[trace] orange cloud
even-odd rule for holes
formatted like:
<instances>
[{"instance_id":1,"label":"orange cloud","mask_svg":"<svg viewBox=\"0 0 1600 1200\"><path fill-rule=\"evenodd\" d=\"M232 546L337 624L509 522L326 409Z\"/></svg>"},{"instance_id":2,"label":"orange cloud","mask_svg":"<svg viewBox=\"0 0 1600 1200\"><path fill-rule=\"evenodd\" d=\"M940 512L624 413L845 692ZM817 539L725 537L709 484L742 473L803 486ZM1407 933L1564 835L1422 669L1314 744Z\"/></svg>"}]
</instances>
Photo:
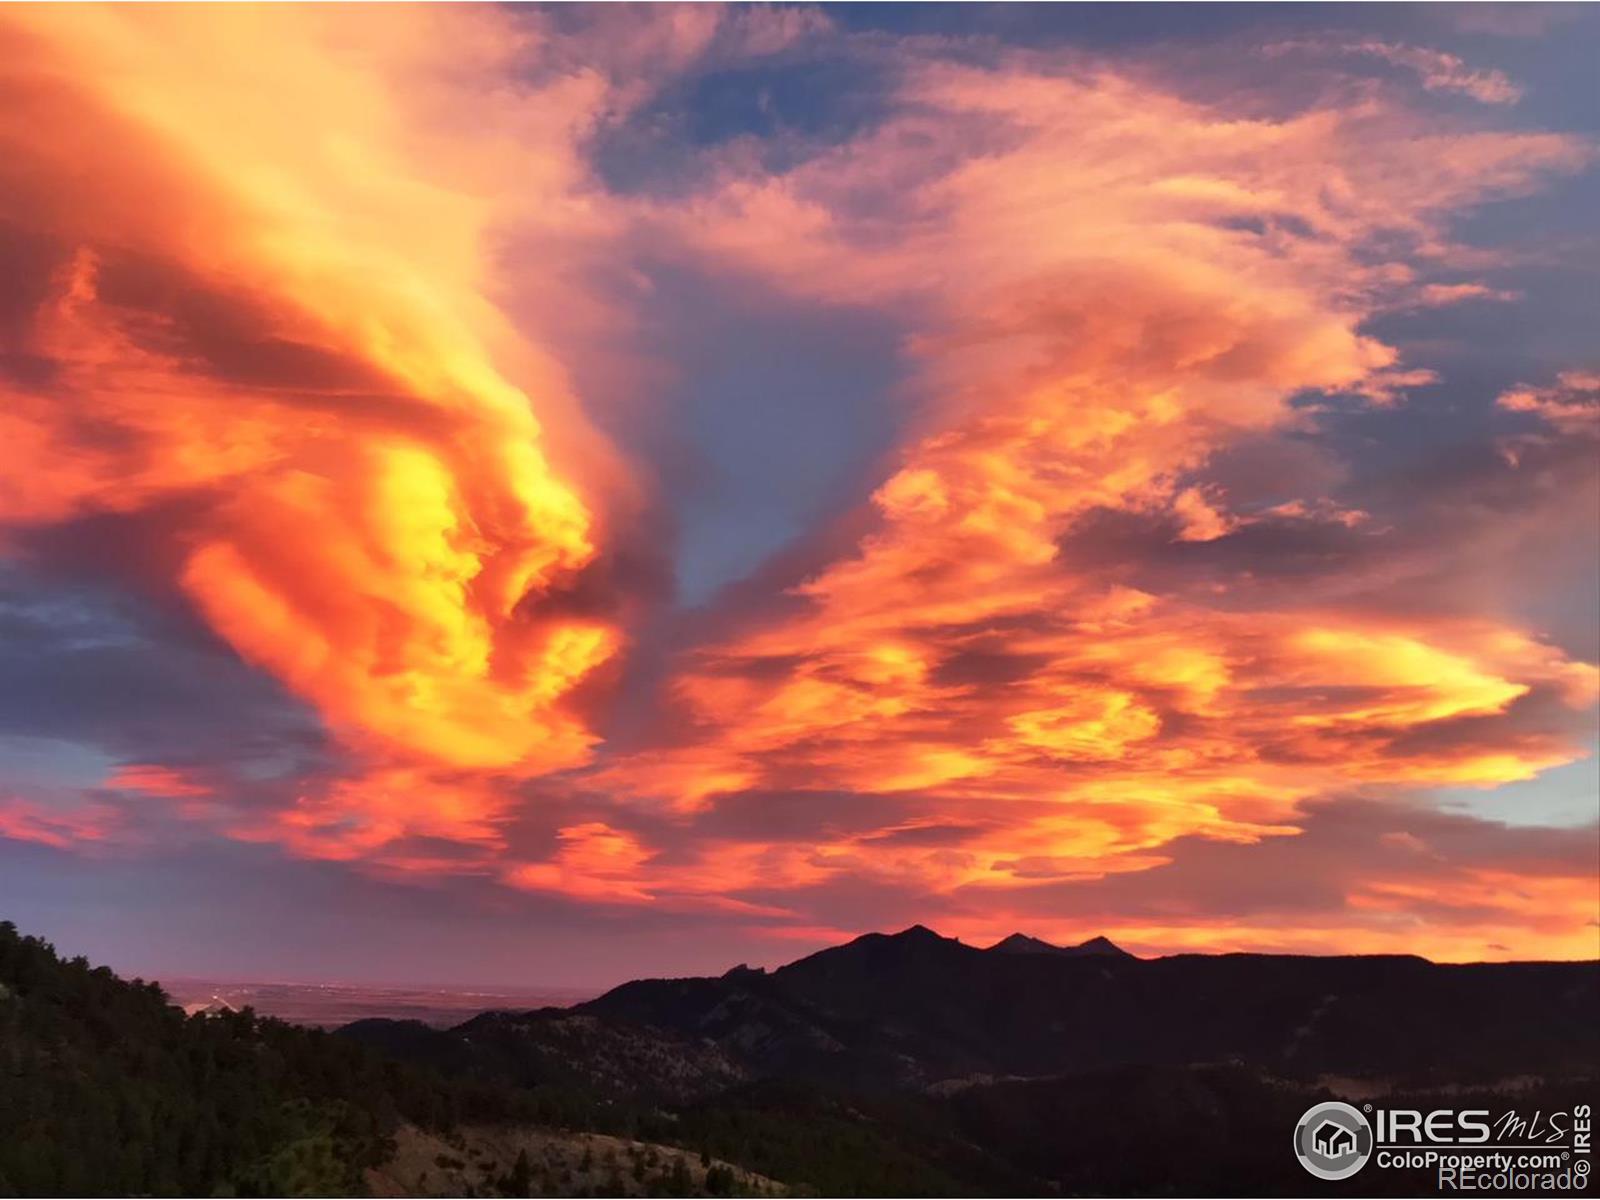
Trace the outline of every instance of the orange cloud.
<instances>
[{"instance_id":1,"label":"orange cloud","mask_svg":"<svg viewBox=\"0 0 1600 1200\"><path fill-rule=\"evenodd\" d=\"M1371 260L1377 243L1438 250L1449 209L1534 186L1540 175L1584 160L1576 142L1532 135L1437 136L1406 113L1365 102L1272 120L1205 108L1109 73L1066 74L1023 57L995 70L911 61L900 116L777 177L752 178L735 168L687 214L657 213L709 255L826 303L907 306L927 418L876 492L856 545L795 585L778 616L751 615L733 636L687 653L670 693L687 726L673 745L604 766L595 785L697 811L733 790L807 789L933 794L940 818L983 814L985 828L943 845L818 844L809 863L836 878L916 880L936 892L1090 878L1162 863L1161 847L1187 835L1247 843L1295 832L1304 802L1350 784L1496 786L1581 756L1568 722L1527 729L1515 711L1538 696L1579 709L1594 703L1596 672L1512 626L1361 611L1259 609L1247 577L1217 595L1159 596L1103 584L1073 561L1071 536L1088 515L1109 510L1166 516L1180 541L1213 542L1241 525L1202 482L1210 458L1241 439L1305 424L1289 399L1306 390L1342 391L1386 402L1396 386L1425 379L1359 326L1385 303L1409 304L1409 267ZM1296 514L1329 510L1325 497L1294 501Z\"/></svg>"},{"instance_id":2,"label":"orange cloud","mask_svg":"<svg viewBox=\"0 0 1600 1200\"><path fill-rule=\"evenodd\" d=\"M614 619L564 602L600 559L606 500L628 488L614 456L581 419L563 368L510 327L490 298L491 258L515 213L528 240L578 248L602 234L605 218L586 203L575 141L603 98L603 82L576 74L516 90L491 84L538 50L537 31L488 12L376 22L349 11L232 9L18 11L5 16L4 220L56 262L52 281L16 337L49 377L5 384L0 433L13 449L0 476L0 520L16 528L100 513L142 516L181 557L174 582L232 648L314 705L333 733L376 772L284 817L299 843L336 824L321 809L348 800L369 845L380 830L480 831L482 803L464 820L453 788L425 789L435 808L410 797L371 822L371 795L397 796L393 780L431 767L497 769L524 776L585 762L597 738L567 699L623 642Z\"/></svg>"},{"instance_id":3,"label":"orange cloud","mask_svg":"<svg viewBox=\"0 0 1600 1200\"><path fill-rule=\"evenodd\" d=\"M1420 614L1380 597L1285 599L1242 570L1207 588L1148 588L1105 576L1075 540L1106 513L1158 524L1166 547L1216 549L1269 518L1364 529L1367 515L1316 493L1238 512L1214 464L1248 441L1313 430L1315 392L1382 406L1434 378L1369 331L1382 310L1499 294L1477 284L1418 284L1420 262L1451 264L1450 215L1588 162L1588 148L1565 135L1462 131L1367 92L1284 114L1257 96L1203 105L1135 71L1026 53L955 56L928 40L877 53L887 115L841 143L792 149L777 171L741 142L700 156L702 177L664 197L608 195L590 164L587 138L676 72L834 35L814 13L676 9L559 38L537 14L424 8L384 21L353 9L11 9L2 20L0 214L48 261L15 339L38 371L2 385L0 522L14 531L111 513L158 541L168 580L231 648L316 708L347 768L294 782L292 801L258 809L153 763L122 768L105 786L183 801L226 836L403 876L486 875L524 892L738 914L790 936L842 925L801 901L850 886L914 897L996 937L1040 895L1167 870L1190 842L1263 851L1303 838L1311 806L1331 795L1518 782L1579 756L1570 714L1594 703L1597 673L1504 618ZM800 303L888 312L902 327L914 406L901 445L834 553L675 660L656 744L603 751L586 692L629 643L626 607L594 596L640 488L584 417L550 330L569 320L594 334L613 314L587 276L645 240L705 271L739 273ZM1570 951L1593 899L1560 881L1472 919L1418 924L1419 876L1398 867L1340 887L1334 914L1131 913L1095 928L1144 948L1405 948L1472 958L1485 939ZM735 795L845 793L868 814L791 838L699 830ZM1593 380L1579 374L1500 399L1561 432L1591 423ZM1500 102L1511 85L1423 51L1361 46L1441 87ZM53 820L13 803L2 827L53 846L106 836L94 813ZM1457 910L1531 872L1480 865L1430 877L1438 903ZM539 273L516 328L499 311L495 253L514 241ZM527 780L569 771L543 853L529 851Z\"/></svg>"},{"instance_id":4,"label":"orange cloud","mask_svg":"<svg viewBox=\"0 0 1600 1200\"><path fill-rule=\"evenodd\" d=\"M507 878L510 885L529 890L554 892L577 899L616 903L646 903L654 897L640 885L641 874L652 855L635 836L600 822L590 822L561 828L557 834L558 846L550 861L526 864L510 869Z\"/></svg>"},{"instance_id":5,"label":"orange cloud","mask_svg":"<svg viewBox=\"0 0 1600 1200\"><path fill-rule=\"evenodd\" d=\"M391 848L411 837L461 843L474 853L453 859L443 870L480 871L482 856L495 854L505 846L499 823L510 806L509 788L503 779L405 766L379 766L356 777L337 779L301 791L291 805L259 819L233 819L226 832L238 840L279 842L301 856L338 861L370 861L380 868L393 869L407 854Z\"/></svg>"}]
</instances>

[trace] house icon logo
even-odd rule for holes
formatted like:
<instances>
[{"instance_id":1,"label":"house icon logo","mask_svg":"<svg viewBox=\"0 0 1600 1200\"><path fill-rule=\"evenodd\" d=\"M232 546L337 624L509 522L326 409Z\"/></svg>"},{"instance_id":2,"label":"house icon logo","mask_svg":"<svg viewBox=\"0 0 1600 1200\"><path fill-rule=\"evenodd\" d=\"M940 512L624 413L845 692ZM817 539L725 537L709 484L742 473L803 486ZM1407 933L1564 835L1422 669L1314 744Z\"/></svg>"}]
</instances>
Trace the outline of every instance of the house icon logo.
<instances>
[{"instance_id":1,"label":"house icon logo","mask_svg":"<svg viewBox=\"0 0 1600 1200\"><path fill-rule=\"evenodd\" d=\"M1294 1148L1297 1157L1310 1174L1326 1180L1340 1180L1352 1176L1365 1164L1373 1149L1373 1132L1365 1115L1351 1105L1335 1101L1315 1105L1300 1118L1295 1131Z\"/></svg>"},{"instance_id":2,"label":"house icon logo","mask_svg":"<svg viewBox=\"0 0 1600 1200\"><path fill-rule=\"evenodd\" d=\"M1317 1151L1326 1157L1336 1159L1355 1152L1356 1148L1355 1134L1344 1126L1330 1120L1326 1120L1312 1133L1312 1144Z\"/></svg>"}]
</instances>

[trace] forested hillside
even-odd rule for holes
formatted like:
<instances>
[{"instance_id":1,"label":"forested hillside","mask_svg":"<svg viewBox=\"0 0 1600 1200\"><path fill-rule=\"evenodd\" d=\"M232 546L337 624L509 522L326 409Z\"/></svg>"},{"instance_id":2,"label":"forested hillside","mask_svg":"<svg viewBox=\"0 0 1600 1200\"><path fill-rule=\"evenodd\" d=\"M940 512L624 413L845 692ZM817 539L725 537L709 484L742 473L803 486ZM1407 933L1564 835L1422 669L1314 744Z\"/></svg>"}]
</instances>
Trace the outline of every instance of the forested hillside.
<instances>
[{"instance_id":1,"label":"forested hillside","mask_svg":"<svg viewBox=\"0 0 1600 1200\"><path fill-rule=\"evenodd\" d=\"M402 1122L441 1130L465 1121L537 1119L546 1101L540 1095L443 1077L381 1056L351 1041L244 1012L186 1017L154 983L126 982L81 958L62 959L48 942L22 935L8 922L0 923L0 1195L228 1195L362 1194L364 1171L389 1157L392 1134Z\"/></svg>"},{"instance_id":2,"label":"forested hillside","mask_svg":"<svg viewBox=\"0 0 1600 1200\"><path fill-rule=\"evenodd\" d=\"M864 1180L896 1193L957 1191L956 1181L892 1145L867 1122L832 1105L751 1103L735 1094L678 1112L659 1105L653 1087L635 1095L654 1041L639 1031L619 1030L610 1041L577 1041L559 1020L552 1052L520 1062L499 1042L487 1047L513 1069L513 1078L463 1062L406 1062L363 1041L258 1016L250 1010L186 1016L155 983L120 980L109 968L59 956L51 944L0 921L0 1196L328 1196L332 1195L627 1196L774 1195L789 1189L740 1165L746 1157L801 1181L821 1180L831 1192L856 1192ZM613 1064L618 1045L636 1056Z\"/></svg>"},{"instance_id":3,"label":"forested hillside","mask_svg":"<svg viewBox=\"0 0 1600 1200\"><path fill-rule=\"evenodd\" d=\"M1067 955L1014 940L1002 951L978 951L921 929L865 937L770 973L737 969L720 978L638 981L575 1009L485 1013L450 1030L372 1019L329 1034L242 1012L185 1016L154 983L128 982L0 923L0 1196L155 1195L322 1195L489 1196L1302 1194L1306 1181L1285 1134L1311 1104L1336 1097L1331 1082L1418 1111L1447 1105L1552 1112L1591 1102L1595 1073L1593 1014L1599 969L1592 962L1444 967L1418 959L1225 956L1142 961L1106 952ZM1344 1185L1350 1195L1414 1194L1428 1182L1418 1172L1371 1171Z\"/></svg>"}]
</instances>

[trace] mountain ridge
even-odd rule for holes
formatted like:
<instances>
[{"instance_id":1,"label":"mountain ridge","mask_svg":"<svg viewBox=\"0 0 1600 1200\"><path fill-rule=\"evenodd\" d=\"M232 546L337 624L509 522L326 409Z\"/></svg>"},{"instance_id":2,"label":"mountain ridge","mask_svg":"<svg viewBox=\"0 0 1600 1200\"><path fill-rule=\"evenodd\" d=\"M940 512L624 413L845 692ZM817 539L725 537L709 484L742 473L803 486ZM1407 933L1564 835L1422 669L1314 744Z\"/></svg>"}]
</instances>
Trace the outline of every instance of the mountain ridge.
<instances>
[{"instance_id":1,"label":"mountain ridge","mask_svg":"<svg viewBox=\"0 0 1600 1200\"><path fill-rule=\"evenodd\" d=\"M716 1046L751 1077L803 1077L879 1089L919 1088L972 1075L1022 1078L1138 1064L1241 1061L1293 1077L1375 1074L1430 1078L1449 1072L1438 1063L1455 1040L1468 1045L1459 1075L1505 1075L1559 1068L1564 1049L1597 1046L1581 1015L1585 1003L1600 1005L1600 963L1437 964L1416 956L1179 955L1141 960L1098 938L1073 947L971 946L917 924L896 934L869 933L765 972L738 968L721 976L630 981L571 1010ZM1502 1029L1504 1013L1529 1015L1516 1029Z\"/></svg>"},{"instance_id":2,"label":"mountain ridge","mask_svg":"<svg viewBox=\"0 0 1600 1200\"><path fill-rule=\"evenodd\" d=\"M1104 936L1097 935L1070 946L1060 946L1020 932L1015 932L986 949L990 953L1027 954L1046 954L1068 956L1104 955L1114 957L1136 957Z\"/></svg>"}]
</instances>

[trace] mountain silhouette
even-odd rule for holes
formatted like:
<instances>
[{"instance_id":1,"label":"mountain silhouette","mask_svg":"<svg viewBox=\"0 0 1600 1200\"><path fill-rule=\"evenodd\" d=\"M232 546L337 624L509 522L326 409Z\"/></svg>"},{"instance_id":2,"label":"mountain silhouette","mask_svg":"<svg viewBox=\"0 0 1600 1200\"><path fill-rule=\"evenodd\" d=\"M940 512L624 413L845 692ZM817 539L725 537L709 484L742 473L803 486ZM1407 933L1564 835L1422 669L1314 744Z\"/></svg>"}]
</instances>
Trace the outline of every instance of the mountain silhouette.
<instances>
[{"instance_id":1,"label":"mountain silhouette","mask_svg":"<svg viewBox=\"0 0 1600 1200\"><path fill-rule=\"evenodd\" d=\"M713 1046L753 1077L801 1077L869 1088L918 1088L962 1078L1027 1078L1109 1067L1235 1062L1294 1078L1342 1075L1430 1081L1563 1073L1563 1063L1595 1061L1600 1040L1590 1016L1600 1009L1600 966L1595 963L1437 964L1411 956L1182 955L1141 961L1101 938L1065 949L1015 937L981 950L918 925L896 934L868 934L768 972L739 967L720 977L642 980L622 985L572 1011Z\"/></svg>"},{"instance_id":2,"label":"mountain silhouette","mask_svg":"<svg viewBox=\"0 0 1600 1200\"><path fill-rule=\"evenodd\" d=\"M1089 956L1134 957L1104 936L1096 936L1071 946L1059 946L1017 931L987 949L992 953L1015 954L1042 954L1064 956Z\"/></svg>"},{"instance_id":3,"label":"mountain silhouette","mask_svg":"<svg viewBox=\"0 0 1600 1200\"><path fill-rule=\"evenodd\" d=\"M1300 1195L1305 1173L1284 1147L1297 1119L1314 1103L1341 1095L1379 1097L1394 1107L1570 1110L1591 1097L1600 1055L1600 962L1437 964L1411 956L1182 955L1140 960L1101 938L1064 948L1019 934L982 950L918 925L894 934L871 933L770 971L741 965L715 977L636 980L572 1008L482 1015L448 1032L376 1021L340 1033L471 1080L588 1098L591 1113L660 1112L677 1139L692 1134L746 1169L801 1184L801 1194L1138 1195ZM1366 1172L1345 1190L1352 1195L1415 1195L1437 1183L1422 1171Z\"/></svg>"}]
</instances>

